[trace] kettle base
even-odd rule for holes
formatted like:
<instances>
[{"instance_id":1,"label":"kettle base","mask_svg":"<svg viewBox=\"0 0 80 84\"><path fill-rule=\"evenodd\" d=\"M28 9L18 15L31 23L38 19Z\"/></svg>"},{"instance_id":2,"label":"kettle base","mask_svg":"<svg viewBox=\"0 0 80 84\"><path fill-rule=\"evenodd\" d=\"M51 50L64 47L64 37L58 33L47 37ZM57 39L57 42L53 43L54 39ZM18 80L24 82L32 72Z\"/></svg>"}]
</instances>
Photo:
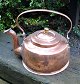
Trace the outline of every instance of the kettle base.
<instances>
[{"instance_id":1,"label":"kettle base","mask_svg":"<svg viewBox=\"0 0 80 84\"><path fill-rule=\"evenodd\" d=\"M63 71L68 67L69 63L69 60L64 67L59 70L49 73L43 73L34 71L26 66L24 62L22 60L22 63L25 68L26 69L30 72L38 75L54 75Z\"/></svg>"}]
</instances>

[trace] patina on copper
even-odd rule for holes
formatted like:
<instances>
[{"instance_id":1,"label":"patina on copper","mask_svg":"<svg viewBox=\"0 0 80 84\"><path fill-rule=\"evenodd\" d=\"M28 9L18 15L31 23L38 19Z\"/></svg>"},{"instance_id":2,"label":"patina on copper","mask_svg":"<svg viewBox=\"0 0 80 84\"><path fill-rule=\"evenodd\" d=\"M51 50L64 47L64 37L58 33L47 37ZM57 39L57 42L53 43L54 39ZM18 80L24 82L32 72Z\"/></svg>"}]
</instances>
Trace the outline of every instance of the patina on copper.
<instances>
[{"instance_id":1,"label":"patina on copper","mask_svg":"<svg viewBox=\"0 0 80 84\"><path fill-rule=\"evenodd\" d=\"M23 29L22 29L18 23L18 18L22 15L26 13L33 12L41 11L46 12L55 13L61 15L65 17L70 21L71 25L71 26L68 32L67 33L67 37L68 39L68 34L71 30L72 26L72 23L69 17L61 13L55 11L43 9L37 9L35 10L30 10L23 12L22 13L18 15L16 22L18 24L16 24L23 33L24 37L24 38L23 42L21 46L19 46L18 38L15 32L11 29L6 30L5 32L9 34L13 37L14 48L14 52L21 55L23 60L23 64L26 69L31 72L39 75L51 75L56 74L62 71L67 68L68 64L69 64L69 60L70 52L69 45L67 39L58 33L54 31L49 29L50 28L44 28L44 30L40 30L33 33L26 37L25 38L25 33Z\"/></svg>"}]
</instances>

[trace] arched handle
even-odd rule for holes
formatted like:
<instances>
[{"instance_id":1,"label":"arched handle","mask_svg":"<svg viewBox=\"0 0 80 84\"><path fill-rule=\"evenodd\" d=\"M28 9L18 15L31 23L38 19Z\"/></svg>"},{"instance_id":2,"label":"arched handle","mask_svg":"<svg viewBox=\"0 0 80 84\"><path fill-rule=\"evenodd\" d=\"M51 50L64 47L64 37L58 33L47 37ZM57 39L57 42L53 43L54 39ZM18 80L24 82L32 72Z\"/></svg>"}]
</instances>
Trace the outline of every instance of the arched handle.
<instances>
[{"instance_id":1,"label":"arched handle","mask_svg":"<svg viewBox=\"0 0 80 84\"><path fill-rule=\"evenodd\" d=\"M32 10L28 10L23 12L18 15L16 21L16 25L23 33L24 36L25 34L25 33L23 29L21 27L18 22L19 17L24 14L26 13L37 12L46 12L53 13L63 16L69 20L70 22L70 28L67 33L67 39L69 39L68 35L70 32L72 28L72 22L70 18L66 15L62 13L56 11L44 9L34 9Z\"/></svg>"}]
</instances>

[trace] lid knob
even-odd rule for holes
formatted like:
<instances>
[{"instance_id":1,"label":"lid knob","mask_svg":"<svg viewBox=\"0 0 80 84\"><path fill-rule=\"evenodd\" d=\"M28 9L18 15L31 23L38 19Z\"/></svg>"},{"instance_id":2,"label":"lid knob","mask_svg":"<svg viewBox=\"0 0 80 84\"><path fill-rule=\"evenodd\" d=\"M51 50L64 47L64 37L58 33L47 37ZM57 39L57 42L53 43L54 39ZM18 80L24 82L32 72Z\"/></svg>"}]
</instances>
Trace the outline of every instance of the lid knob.
<instances>
[{"instance_id":1,"label":"lid knob","mask_svg":"<svg viewBox=\"0 0 80 84\"><path fill-rule=\"evenodd\" d=\"M48 33L49 32L49 28L44 28L44 33Z\"/></svg>"}]
</instances>

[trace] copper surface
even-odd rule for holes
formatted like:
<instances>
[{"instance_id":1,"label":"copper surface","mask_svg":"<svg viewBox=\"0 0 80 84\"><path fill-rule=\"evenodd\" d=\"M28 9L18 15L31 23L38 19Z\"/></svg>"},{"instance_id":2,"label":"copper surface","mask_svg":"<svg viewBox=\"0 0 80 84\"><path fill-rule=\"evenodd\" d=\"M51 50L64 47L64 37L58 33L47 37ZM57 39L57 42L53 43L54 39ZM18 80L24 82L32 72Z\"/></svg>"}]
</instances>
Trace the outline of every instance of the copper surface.
<instances>
[{"instance_id":1,"label":"copper surface","mask_svg":"<svg viewBox=\"0 0 80 84\"><path fill-rule=\"evenodd\" d=\"M59 73L63 71L68 67L69 63L69 60L66 64L66 65L59 70L48 73L37 72L31 69L27 66L26 65L22 60L22 63L25 68L26 69L30 72L34 74L41 75L54 75Z\"/></svg>"},{"instance_id":2,"label":"copper surface","mask_svg":"<svg viewBox=\"0 0 80 84\"><path fill-rule=\"evenodd\" d=\"M54 45L55 44L52 44L49 42L51 46L50 47L48 43L48 45L46 44L47 40L46 42L45 40L45 47L44 44L40 43L42 44L38 45L37 44L32 42L32 38L30 37L33 37L33 34L28 36L23 42L22 49L23 47L22 52L23 52L22 55L23 60L26 65L33 70L37 72L47 73L59 70L66 65L66 64L69 60L70 53L69 48L69 46L66 39L61 35L60 36L57 32L58 35L55 36L59 36L60 40L59 42ZM47 45L49 47L46 47ZM35 32L38 33L40 32Z\"/></svg>"},{"instance_id":3,"label":"copper surface","mask_svg":"<svg viewBox=\"0 0 80 84\"><path fill-rule=\"evenodd\" d=\"M24 65L26 66L31 70L37 73L42 73L46 74L53 73L55 74L65 69L64 67L66 66L67 67L69 63L70 52L69 45L67 39L58 33L54 31L47 28L43 29L45 30L41 30L34 32L35 33L28 35L30 36L25 37L24 38L23 42L21 46L19 46L18 38L15 32L11 29L6 30L5 33L7 33L13 37L13 41L14 51L16 54L20 54L22 56L23 64ZM23 14L29 12L27 13L31 12L40 11L55 13L59 14L65 17L70 21L71 25L71 26L68 32L67 33L67 37L69 32L70 32L72 25L72 23L69 17L61 13L54 11L42 9L43 10L39 9L40 10L36 9L38 10L33 10L22 12L24 13L19 14L19 16L18 16L16 21L17 23L16 25L20 28L23 33L24 37L25 36L25 33L23 29L19 26L18 22L18 18Z\"/></svg>"},{"instance_id":4,"label":"copper surface","mask_svg":"<svg viewBox=\"0 0 80 84\"><path fill-rule=\"evenodd\" d=\"M4 33L8 33L7 34L12 36L13 44L13 49L15 54L20 55L21 54L20 51L21 53L21 48L19 44L18 38L15 32L10 28L10 29L4 31Z\"/></svg>"}]
</instances>

